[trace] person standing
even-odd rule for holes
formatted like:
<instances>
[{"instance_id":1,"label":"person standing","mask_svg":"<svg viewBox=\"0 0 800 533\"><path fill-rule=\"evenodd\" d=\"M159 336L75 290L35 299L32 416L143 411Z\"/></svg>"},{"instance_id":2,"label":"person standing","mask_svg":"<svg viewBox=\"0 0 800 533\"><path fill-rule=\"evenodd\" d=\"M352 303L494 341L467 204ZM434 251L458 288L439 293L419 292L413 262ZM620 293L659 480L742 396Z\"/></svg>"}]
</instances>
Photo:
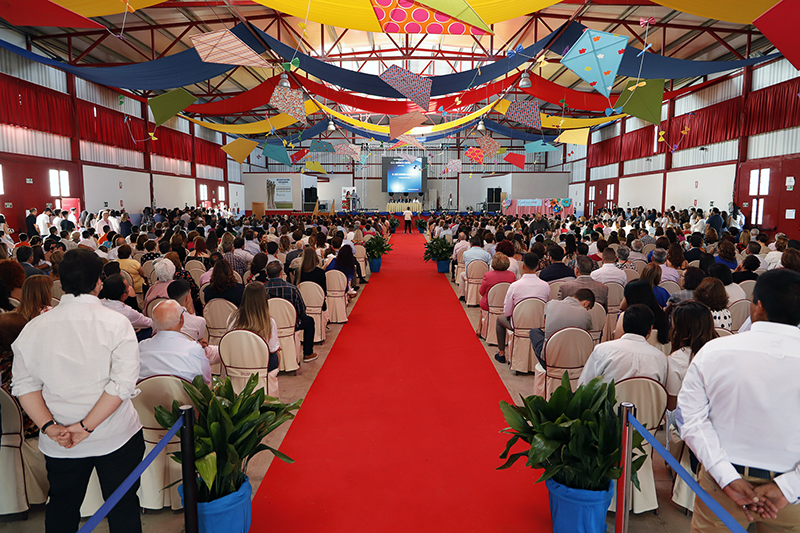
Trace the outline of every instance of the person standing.
<instances>
[{"instance_id":1,"label":"person standing","mask_svg":"<svg viewBox=\"0 0 800 533\"><path fill-rule=\"evenodd\" d=\"M404 234L406 233L410 234L412 231L412 224L411 224L413 216L413 212L411 211L410 206L407 206L403 214L404 218Z\"/></svg>"},{"instance_id":2,"label":"person standing","mask_svg":"<svg viewBox=\"0 0 800 533\"><path fill-rule=\"evenodd\" d=\"M120 313L109 312L96 297L102 287L100 279L104 263L91 250L77 249L66 253L60 264L60 279L65 293L58 306L28 323L12 346L14 353L12 391L25 411L41 430L39 448L45 457L50 487L45 519L46 533L75 532L80 524L80 509L93 468L97 471L103 495L106 500L143 459L145 449L140 420L130 398L135 397L139 366L139 353L136 337L128 319ZM110 532L141 533L137 481L108 515Z\"/></svg>"},{"instance_id":3,"label":"person standing","mask_svg":"<svg viewBox=\"0 0 800 533\"><path fill-rule=\"evenodd\" d=\"M35 208L31 208L28 215L26 217L26 228L28 236L40 235L36 225L37 220L37 216L38 210Z\"/></svg>"},{"instance_id":4,"label":"person standing","mask_svg":"<svg viewBox=\"0 0 800 533\"><path fill-rule=\"evenodd\" d=\"M754 288L750 331L713 340L703 346L691 362L678 397L678 422L682 438L696 455L702 466L697 476L701 486L746 529L751 522L762 522L771 531L797 531L800 524L800 449L793 444L800 442L800 410L790 407L798 403L796 378L800 368L800 274L786 269L768 271L759 277ZM728 530L700 499L695 499L692 532Z\"/></svg>"}]
</instances>

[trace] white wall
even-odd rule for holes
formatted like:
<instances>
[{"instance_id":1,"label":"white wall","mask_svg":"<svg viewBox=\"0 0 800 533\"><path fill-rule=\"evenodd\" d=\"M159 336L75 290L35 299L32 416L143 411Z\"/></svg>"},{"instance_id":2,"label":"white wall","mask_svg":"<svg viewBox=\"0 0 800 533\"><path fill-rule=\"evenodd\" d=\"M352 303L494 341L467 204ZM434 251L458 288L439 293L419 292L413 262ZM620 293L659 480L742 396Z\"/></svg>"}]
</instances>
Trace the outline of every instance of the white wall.
<instances>
[{"instance_id":1,"label":"white wall","mask_svg":"<svg viewBox=\"0 0 800 533\"><path fill-rule=\"evenodd\" d=\"M578 183L568 185L568 195L572 200L576 216L583 216L585 209L585 183Z\"/></svg>"},{"instance_id":2,"label":"white wall","mask_svg":"<svg viewBox=\"0 0 800 533\"><path fill-rule=\"evenodd\" d=\"M486 202L488 188L499 188L510 197L512 197L512 173L491 176L474 173L472 178L468 177L460 181L459 200L459 206L464 210L468 205L476 209L478 203ZM448 191L447 195L443 196L443 205L444 205L450 193L453 192L453 198L456 198L455 190Z\"/></svg>"},{"instance_id":3,"label":"white wall","mask_svg":"<svg viewBox=\"0 0 800 533\"><path fill-rule=\"evenodd\" d=\"M554 198L563 198L568 195L570 176L570 172L528 173L518 173L514 172L512 176L512 186L511 195L513 199Z\"/></svg>"},{"instance_id":4,"label":"white wall","mask_svg":"<svg viewBox=\"0 0 800 533\"><path fill-rule=\"evenodd\" d=\"M677 207L697 206L707 210L712 202L721 210L727 209L728 203L732 201L734 182L736 174L736 165L733 164L682 171L675 171L668 173L665 195L665 204L668 207L673 204Z\"/></svg>"},{"instance_id":5,"label":"white wall","mask_svg":"<svg viewBox=\"0 0 800 533\"><path fill-rule=\"evenodd\" d=\"M191 178L185 178L173 176L153 174L154 199L157 207L173 208L178 207L182 208L186 205L191 206L198 206L197 202L195 180ZM211 190L209 190L209 200L211 197Z\"/></svg>"},{"instance_id":6,"label":"white wall","mask_svg":"<svg viewBox=\"0 0 800 533\"><path fill-rule=\"evenodd\" d=\"M233 212L244 214L246 209L245 202L245 186L241 184L229 183L228 186L228 202L226 202L230 207Z\"/></svg>"},{"instance_id":7,"label":"white wall","mask_svg":"<svg viewBox=\"0 0 800 533\"><path fill-rule=\"evenodd\" d=\"M642 206L646 209L653 208L661 209L662 197L663 173L658 173L626 178L620 178L618 187L617 198L617 205L625 208ZM681 208L686 207L681 204Z\"/></svg>"},{"instance_id":8,"label":"white wall","mask_svg":"<svg viewBox=\"0 0 800 533\"><path fill-rule=\"evenodd\" d=\"M317 193L321 203L328 203L329 209L331 200L335 200L335 208L337 211L341 209L341 191L342 187L352 187L352 175L348 174L331 174L327 176L329 182L317 181ZM355 185L358 189L358 194L364 202L360 179Z\"/></svg>"},{"instance_id":9,"label":"white wall","mask_svg":"<svg viewBox=\"0 0 800 533\"><path fill-rule=\"evenodd\" d=\"M83 165L84 192L86 207L89 211L98 211L105 207L117 209L124 206L129 213L140 213L144 207L150 205L150 178L148 173Z\"/></svg>"}]
</instances>

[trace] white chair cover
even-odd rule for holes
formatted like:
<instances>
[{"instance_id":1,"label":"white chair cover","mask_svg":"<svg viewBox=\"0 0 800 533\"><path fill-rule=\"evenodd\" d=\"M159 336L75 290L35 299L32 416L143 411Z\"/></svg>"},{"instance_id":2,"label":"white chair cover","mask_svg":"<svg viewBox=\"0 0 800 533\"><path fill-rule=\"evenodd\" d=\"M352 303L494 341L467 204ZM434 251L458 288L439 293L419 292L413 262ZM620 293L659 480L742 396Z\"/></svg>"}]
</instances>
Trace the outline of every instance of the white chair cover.
<instances>
[{"instance_id":1,"label":"white chair cover","mask_svg":"<svg viewBox=\"0 0 800 533\"><path fill-rule=\"evenodd\" d=\"M608 247L616 251L620 244L616 243L611 243L613 244L609 244Z\"/></svg>"},{"instance_id":2,"label":"white chair cover","mask_svg":"<svg viewBox=\"0 0 800 533\"><path fill-rule=\"evenodd\" d=\"M592 336L585 330L574 327L568 327L553 334L546 342L543 349L544 357L548 367L543 371L535 370L534 381L544 380L543 397L548 400L560 383L564 372L568 372L573 391L576 387L584 366L594 347ZM541 369L541 365L537 365L536 369Z\"/></svg>"},{"instance_id":3,"label":"white chair cover","mask_svg":"<svg viewBox=\"0 0 800 533\"><path fill-rule=\"evenodd\" d=\"M145 262L142 266L145 275L145 279L149 280L150 286L157 282L157 278L154 271L154 262L155 261L152 260Z\"/></svg>"},{"instance_id":4,"label":"white chair cover","mask_svg":"<svg viewBox=\"0 0 800 533\"><path fill-rule=\"evenodd\" d=\"M463 254L465 250L460 250L457 255L457 262L455 272L455 277L458 284L460 285L461 281L460 275L465 272L465 266L463 258Z\"/></svg>"},{"instance_id":5,"label":"white chair cover","mask_svg":"<svg viewBox=\"0 0 800 533\"><path fill-rule=\"evenodd\" d=\"M152 318L152 314L153 310L157 305L163 301L169 300L166 298L156 298L149 302L145 310L145 316Z\"/></svg>"},{"instance_id":6,"label":"white chair cover","mask_svg":"<svg viewBox=\"0 0 800 533\"><path fill-rule=\"evenodd\" d=\"M746 319L750 317L750 307L751 303L750 300L744 299L735 301L733 303L729 303L728 307L731 313L732 323L731 330L734 334L739 330L746 320Z\"/></svg>"},{"instance_id":7,"label":"white chair cover","mask_svg":"<svg viewBox=\"0 0 800 533\"><path fill-rule=\"evenodd\" d=\"M644 245L641 253L646 256L652 251L655 250L656 246L654 243L652 243Z\"/></svg>"},{"instance_id":8,"label":"white chair cover","mask_svg":"<svg viewBox=\"0 0 800 533\"><path fill-rule=\"evenodd\" d=\"M658 340L658 331L654 328L651 332L647 338L647 342L661 351L668 357L672 352L671 347L671 342L668 342L662 345Z\"/></svg>"},{"instance_id":9,"label":"white chair cover","mask_svg":"<svg viewBox=\"0 0 800 533\"><path fill-rule=\"evenodd\" d=\"M330 318L330 323L345 323L348 321L347 312L347 299L346 294L348 290L347 279L343 273L337 270L326 271L327 299L327 308Z\"/></svg>"},{"instance_id":10,"label":"white chair cover","mask_svg":"<svg viewBox=\"0 0 800 533\"><path fill-rule=\"evenodd\" d=\"M278 398L279 394L278 381L279 368L268 373L269 349L267 344L262 337L252 332L244 330L232 330L225 334L219 345L223 372L222 376L230 378L235 393L237 394L243 390L252 373L257 373L259 380L256 389L264 388L267 395Z\"/></svg>"},{"instance_id":11,"label":"white chair cover","mask_svg":"<svg viewBox=\"0 0 800 533\"><path fill-rule=\"evenodd\" d=\"M666 411L667 393L663 385L652 379L644 377L635 377L616 382L616 396L618 404L622 402L631 402L636 406L636 418L655 435ZM652 464L652 447L645 442L644 448L648 458L638 472L641 491L634 489L631 503L633 512L637 514L658 508L658 503ZM615 511L615 499L608 510Z\"/></svg>"},{"instance_id":12,"label":"white chair cover","mask_svg":"<svg viewBox=\"0 0 800 533\"><path fill-rule=\"evenodd\" d=\"M592 319L592 327L589 332L595 345L596 345L603 341L608 340L603 337L603 334L606 322L607 314L603 306L598 303L596 303L589 312Z\"/></svg>"},{"instance_id":13,"label":"white chair cover","mask_svg":"<svg viewBox=\"0 0 800 533\"><path fill-rule=\"evenodd\" d=\"M51 307L56 307L60 302L60 300L55 298L51 298Z\"/></svg>"},{"instance_id":14,"label":"white chair cover","mask_svg":"<svg viewBox=\"0 0 800 533\"><path fill-rule=\"evenodd\" d=\"M183 388L184 379L178 377L165 375L159 375L146 378L137 384L137 388L141 390L140 394L131 400L138 413L142 424L145 443L145 454L149 453L169 430L163 428L155 421L154 412L156 406L161 406L170 411L174 399L181 405L191 404L190 398ZM170 458L167 453L180 451L180 437L176 435L143 473L138 494L141 507L147 509L161 509L165 506L175 510L182 509L181 499L177 491L177 485L164 490L166 486L182 478L181 465Z\"/></svg>"},{"instance_id":15,"label":"white chair cover","mask_svg":"<svg viewBox=\"0 0 800 533\"><path fill-rule=\"evenodd\" d=\"M483 277L489 270L488 264L483 261L475 260L470 263L466 270L466 293L465 298L467 306L478 306L480 303L480 298L479 289L483 279Z\"/></svg>"},{"instance_id":16,"label":"white chair cover","mask_svg":"<svg viewBox=\"0 0 800 533\"><path fill-rule=\"evenodd\" d=\"M622 271L626 274L627 278L627 281L630 282L639 279L640 277L638 270L629 269L625 269Z\"/></svg>"},{"instance_id":17,"label":"white chair cover","mask_svg":"<svg viewBox=\"0 0 800 533\"><path fill-rule=\"evenodd\" d=\"M232 303L222 298L215 298L206 304L203 309L203 316L206 321L209 339L208 340L209 344L214 345L218 345L221 338L228 331L228 325L231 315L237 311L237 307Z\"/></svg>"},{"instance_id":18,"label":"white chair cover","mask_svg":"<svg viewBox=\"0 0 800 533\"><path fill-rule=\"evenodd\" d=\"M325 301L325 295L320 285L309 281L299 283L298 288L301 294L306 307L306 313L314 319L315 323L315 334L314 343L323 343L326 339L327 312L323 312L322 308Z\"/></svg>"},{"instance_id":19,"label":"white chair cover","mask_svg":"<svg viewBox=\"0 0 800 533\"><path fill-rule=\"evenodd\" d=\"M738 284L745 291L746 299L752 302L753 298L753 292L756 282L755 280L746 280Z\"/></svg>"},{"instance_id":20,"label":"white chair cover","mask_svg":"<svg viewBox=\"0 0 800 533\"><path fill-rule=\"evenodd\" d=\"M87 488L86 494L80 509L80 514L82 518L90 517L97 512L104 502L102 491L99 481L99 478L95 469L93 468Z\"/></svg>"},{"instance_id":21,"label":"white chair cover","mask_svg":"<svg viewBox=\"0 0 800 533\"><path fill-rule=\"evenodd\" d=\"M200 282L201 276L205 273L205 269L201 269L196 267L187 270L191 276L197 286L200 286Z\"/></svg>"},{"instance_id":22,"label":"white chair cover","mask_svg":"<svg viewBox=\"0 0 800 533\"><path fill-rule=\"evenodd\" d=\"M692 472L689 447L682 441L676 429L671 427L669 431L670 444L669 449L672 454L680 463L683 468L696 480L696 475ZM695 494L681 477L676 475L674 478L672 492L672 501L689 511L693 511L694 507Z\"/></svg>"},{"instance_id":23,"label":"white chair cover","mask_svg":"<svg viewBox=\"0 0 800 533\"><path fill-rule=\"evenodd\" d=\"M243 284L242 276L237 272L235 270L233 273L234 278L238 284Z\"/></svg>"},{"instance_id":24,"label":"white chair cover","mask_svg":"<svg viewBox=\"0 0 800 533\"><path fill-rule=\"evenodd\" d=\"M641 273L643 269L647 266L647 262L646 261L638 260L634 260L633 263L636 268L637 272Z\"/></svg>"},{"instance_id":25,"label":"white chair cover","mask_svg":"<svg viewBox=\"0 0 800 533\"><path fill-rule=\"evenodd\" d=\"M295 331L296 319L296 311L293 305L289 301L278 298L269 298L270 316L275 320L278 327L278 336L282 351L281 361L279 368L280 371L292 372L297 370L302 356L302 331Z\"/></svg>"},{"instance_id":26,"label":"white chair cover","mask_svg":"<svg viewBox=\"0 0 800 533\"><path fill-rule=\"evenodd\" d=\"M355 258L359 265L361 269L362 275L366 278L370 273L368 266L367 254L366 250L364 246L360 244L355 245Z\"/></svg>"},{"instance_id":27,"label":"white chair cover","mask_svg":"<svg viewBox=\"0 0 800 533\"><path fill-rule=\"evenodd\" d=\"M565 282L564 280L558 280L549 282L551 293L551 300L557 300L559 295L560 289Z\"/></svg>"},{"instance_id":28,"label":"white chair cover","mask_svg":"<svg viewBox=\"0 0 800 533\"><path fill-rule=\"evenodd\" d=\"M206 267L202 261L195 259L191 259L186 262L184 269L190 271L196 269L200 270L205 273Z\"/></svg>"},{"instance_id":29,"label":"white chair cover","mask_svg":"<svg viewBox=\"0 0 800 533\"><path fill-rule=\"evenodd\" d=\"M132 277L129 272L128 272L124 270L120 270L120 274L122 278L126 281L127 281L128 285L132 287L134 286L134 282Z\"/></svg>"},{"instance_id":30,"label":"white chair cover","mask_svg":"<svg viewBox=\"0 0 800 533\"><path fill-rule=\"evenodd\" d=\"M51 293L52 297L60 300L64 293L61 283L60 279L54 281L52 286Z\"/></svg>"},{"instance_id":31,"label":"white chair cover","mask_svg":"<svg viewBox=\"0 0 800 533\"><path fill-rule=\"evenodd\" d=\"M605 284L608 288L607 317L604 331L602 336L603 340L612 340L620 310L620 305L624 297L624 288L620 283L610 282Z\"/></svg>"},{"instance_id":32,"label":"white chair cover","mask_svg":"<svg viewBox=\"0 0 800 533\"><path fill-rule=\"evenodd\" d=\"M733 334L732 332L724 328L715 328L715 330L718 336L721 337L729 336Z\"/></svg>"},{"instance_id":33,"label":"white chair cover","mask_svg":"<svg viewBox=\"0 0 800 533\"><path fill-rule=\"evenodd\" d=\"M514 329L509 341L508 356L511 370L518 372L532 372L538 361L532 347L529 336L530 329L544 327L544 312L545 302L538 298L528 298L516 303L512 313L512 325Z\"/></svg>"},{"instance_id":34,"label":"white chair cover","mask_svg":"<svg viewBox=\"0 0 800 533\"><path fill-rule=\"evenodd\" d=\"M671 295L681 290L679 284L673 281L662 281L659 286L665 289Z\"/></svg>"},{"instance_id":35,"label":"white chair cover","mask_svg":"<svg viewBox=\"0 0 800 533\"><path fill-rule=\"evenodd\" d=\"M496 324L497 318L502 316L505 296L510 285L507 281L495 285L488 291L487 298L489 309L488 311L481 310L481 337L490 345L497 345Z\"/></svg>"},{"instance_id":36,"label":"white chair cover","mask_svg":"<svg viewBox=\"0 0 800 533\"><path fill-rule=\"evenodd\" d=\"M20 304L20 302L18 299L11 297L8 298L9 302L14 309L18 308Z\"/></svg>"},{"instance_id":37,"label":"white chair cover","mask_svg":"<svg viewBox=\"0 0 800 533\"><path fill-rule=\"evenodd\" d=\"M689 268L690 267L694 267L699 268L700 266L700 262L699 260L695 260L688 263Z\"/></svg>"},{"instance_id":38,"label":"white chair cover","mask_svg":"<svg viewBox=\"0 0 800 533\"><path fill-rule=\"evenodd\" d=\"M209 283L205 283L199 287L199 298L203 306L205 306L206 301L205 300L205 288L209 286L211 284Z\"/></svg>"}]
</instances>

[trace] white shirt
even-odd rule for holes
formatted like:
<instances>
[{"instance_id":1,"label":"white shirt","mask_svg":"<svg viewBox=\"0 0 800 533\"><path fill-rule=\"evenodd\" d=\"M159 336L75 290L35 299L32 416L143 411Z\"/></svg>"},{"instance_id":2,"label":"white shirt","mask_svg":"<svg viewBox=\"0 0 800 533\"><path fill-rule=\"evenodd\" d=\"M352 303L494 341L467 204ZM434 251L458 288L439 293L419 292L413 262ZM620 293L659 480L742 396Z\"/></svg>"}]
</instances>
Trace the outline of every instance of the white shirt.
<instances>
[{"instance_id":1,"label":"white shirt","mask_svg":"<svg viewBox=\"0 0 800 533\"><path fill-rule=\"evenodd\" d=\"M617 268L614 263L605 263L598 269L593 271L590 276L594 280L603 284L611 282L619 283L624 287L627 283L628 279L624 271Z\"/></svg>"},{"instance_id":2,"label":"white shirt","mask_svg":"<svg viewBox=\"0 0 800 533\"><path fill-rule=\"evenodd\" d=\"M130 322L133 328L136 329L151 328L153 324L152 320L119 300L113 300L103 299L101 302L105 308L111 309L125 316Z\"/></svg>"},{"instance_id":3,"label":"white shirt","mask_svg":"<svg viewBox=\"0 0 800 533\"><path fill-rule=\"evenodd\" d=\"M523 299L535 297L547 302L550 300L551 291L548 283L543 281L535 274L524 274L521 278L510 285L506 294L504 302L504 313L507 318L512 316L514 306Z\"/></svg>"},{"instance_id":4,"label":"white shirt","mask_svg":"<svg viewBox=\"0 0 800 533\"><path fill-rule=\"evenodd\" d=\"M104 227L107 226L111 229L113 228L110 218L109 220L105 220L101 218L96 222L95 227L95 233L100 236L104 235L105 233L103 230Z\"/></svg>"},{"instance_id":5,"label":"white shirt","mask_svg":"<svg viewBox=\"0 0 800 533\"><path fill-rule=\"evenodd\" d=\"M597 242L595 241L590 244L588 248L588 255L594 255L598 253L598 251Z\"/></svg>"},{"instance_id":6,"label":"white shirt","mask_svg":"<svg viewBox=\"0 0 800 533\"><path fill-rule=\"evenodd\" d=\"M626 332L620 339L599 344L595 347L582 371L578 384L583 385L588 383L595 377L602 376L604 382L608 383L613 380L617 382L627 378L636 377L646 377L654 379L662 384L666 383L668 368L667 357L658 349L649 344L643 336Z\"/></svg>"},{"instance_id":7,"label":"white shirt","mask_svg":"<svg viewBox=\"0 0 800 533\"><path fill-rule=\"evenodd\" d=\"M202 375L206 383L211 383L211 371L209 361L201 345L181 332L169 331L160 331L154 336L139 343L141 365L139 380L156 375L172 375L186 379L191 382L196 375Z\"/></svg>"},{"instance_id":8,"label":"white shirt","mask_svg":"<svg viewBox=\"0 0 800 533\"><path fill-rule=\"evenodd\" d=\"M252 262L253 258L253 255L243 249L234 249L233 253L234 255L239 257L248 263Z\"/></svg>"},{"instance_id":9,"label":"white shirt","mask_svg":"<svg viewBox=\"0 0 800 533\"><path fill-rule=\"evenodd\" d=\"M110 416L97 426L92 434L73 448L67 450L43 434L39 439L39 448L45 456L59 458L77 458L106 455L118 449L142 428L138 415L130 400L138 393L135 387L139 373L139 353L136 337L128 319L118 313L109 313L97 297L87 294L76 297L70 294L63 294L59 305L29 322L13 344L13 394L18 397L32 392L41 391L45 402L57 423L68 425L74 424L86 417L104 392L122 399L122 403Z\"/></svg>"},{"instance_id":10,"label":"white shirt","mask_svg":"<svg viewBox=\"0 0 800 533\"><path fill-rule=\"evenodd\" d=\"M755 254L747 254L749 255L753 255L757 258L759 259L760 263L759 269L763 269L766 270L770 268L777 268L777 266L780 266L780 256L778 259L778 263L775 267L770 267L770 263L763 257L761 255Z\"/></svg>"},{"instance_id":11,"label":"white shirt","mask_svg":"<svg viewBox=\"0 0 800 533\"><path fill-rule=\"evenodd\" d=\"M680 283L680 275L676 269L672 267L667 266L664 264L660 264L661 272L661 281L672 281L676 283Z\"/></svg>"},{"instance_id":12,"label":"white shirt","mask_svg":"<svg viewBox=\"0 0 800 533\"><path fill-rule=\"evenodd\" d=\"M735 464L786 473L774 479L789 503L796 503L800 497L800 411L798 407L798 386L797 377L800 373L800 330L793 326L760 321L752 324L751 331L709 341L696 355L686 374L678 400L678 421L681 426L681 435L713 478L722 487L741 477L731 464Z\"/></svg>"},{"instance_id":13,"label":"white shirt","mask_svg":"<svg viewBox=\"0 0 800 533\"><path fill-rule=\"evenodd\" d=\"M745 292L737 283L731 283L725 287L729 300L729 305L736 301L748 298L747 297Z\"/></svg>"},{"instance_id":14,"label":"white shirt","mask_svg":"<svg viewBox=\"0 0 800 533\"><path fill-rule=\"evenodd\" d=\"M36 221L36 225L38 229L40 235L43 239L49 234L48 229L51 225L49 215L42 213L37 216Z\"/></svg>"},{"instance_id":15,"label":"white shirt","mask_svg":"<svg viewBox=\"0 0 800 533\"><path fill-rule=\"evenodd\" d=\"M98 246L96 240L90 237L91 238L81 239L78 244L89 248L93 250L97 250Z\"/></svg>"},{"instance_id":16,"label":"white shirt","mask_svg":"<svg viewBox=\"0 0 800 533\"><path fill-rule=\"evenodd\" d=\"M668 373L666 387L667 393L672 396L676 396L679 394L683 381L691 360L691 348L684 347L671 353L667 359L668 367Z\"/></svg>"},{"instance_id":17,"label":"white shirt","mask_svg":"<svg viewBox=\"0 0 800 533\"><path fill-rule=\"evenodd\" d=\"M404 215L404 219L405 221L409 221L412 220L413 214L411 210L409 209L408 209L402 214Z\"/></svg>"},{"instance_id":18,"label":"white shirt","mask_svg":"<svg viewBox=\"0 0 800 533\"><path fill-rule=\"evenodd\" d=\"M772 251L767 254L765 258L764 258L768 265L768 269L773 269L781 267L781 261L783 252L776 251Z\"/></svg>"},{"instance_id":19,"label":"white shirt","mask_svg":"<svg viewBox=\"0 0 800 533\"><path fill-rule=\"evenodd\" d=\"M79 220L77 216L73 213L71 211L67 218L70 221L74 224L76 229L80 227Z\"/></svg>"},{"instance_id":20,"label":"white shirt","mask_svg":"<svg viewBox=\"0 0 800 533\"><path fill-rule=\"evenodd\" d=\"M258 241L254 240L245 240L244 249L247 252L253 255L255 255L261 252L260 247Z\"/></svg>"}]
</instances>

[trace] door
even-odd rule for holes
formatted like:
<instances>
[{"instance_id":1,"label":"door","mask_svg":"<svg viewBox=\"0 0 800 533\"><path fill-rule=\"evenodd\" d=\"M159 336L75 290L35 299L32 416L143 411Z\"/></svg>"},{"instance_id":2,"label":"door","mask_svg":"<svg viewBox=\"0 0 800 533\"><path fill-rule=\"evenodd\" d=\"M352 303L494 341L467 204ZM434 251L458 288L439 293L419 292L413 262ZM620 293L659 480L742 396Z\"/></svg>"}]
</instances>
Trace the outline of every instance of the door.
<instances>
[{"instance_id":1,"label":"door","mask_svg":"<svg viewBox=\"0 0 800 533\"><path fill-rule=\"evenodd\" d=\"M81 211L80 198L61 198L61 206L62 210L69 212L73 207L76 208L76 216L80 215Z\"/></svg>"}]
</instances>

